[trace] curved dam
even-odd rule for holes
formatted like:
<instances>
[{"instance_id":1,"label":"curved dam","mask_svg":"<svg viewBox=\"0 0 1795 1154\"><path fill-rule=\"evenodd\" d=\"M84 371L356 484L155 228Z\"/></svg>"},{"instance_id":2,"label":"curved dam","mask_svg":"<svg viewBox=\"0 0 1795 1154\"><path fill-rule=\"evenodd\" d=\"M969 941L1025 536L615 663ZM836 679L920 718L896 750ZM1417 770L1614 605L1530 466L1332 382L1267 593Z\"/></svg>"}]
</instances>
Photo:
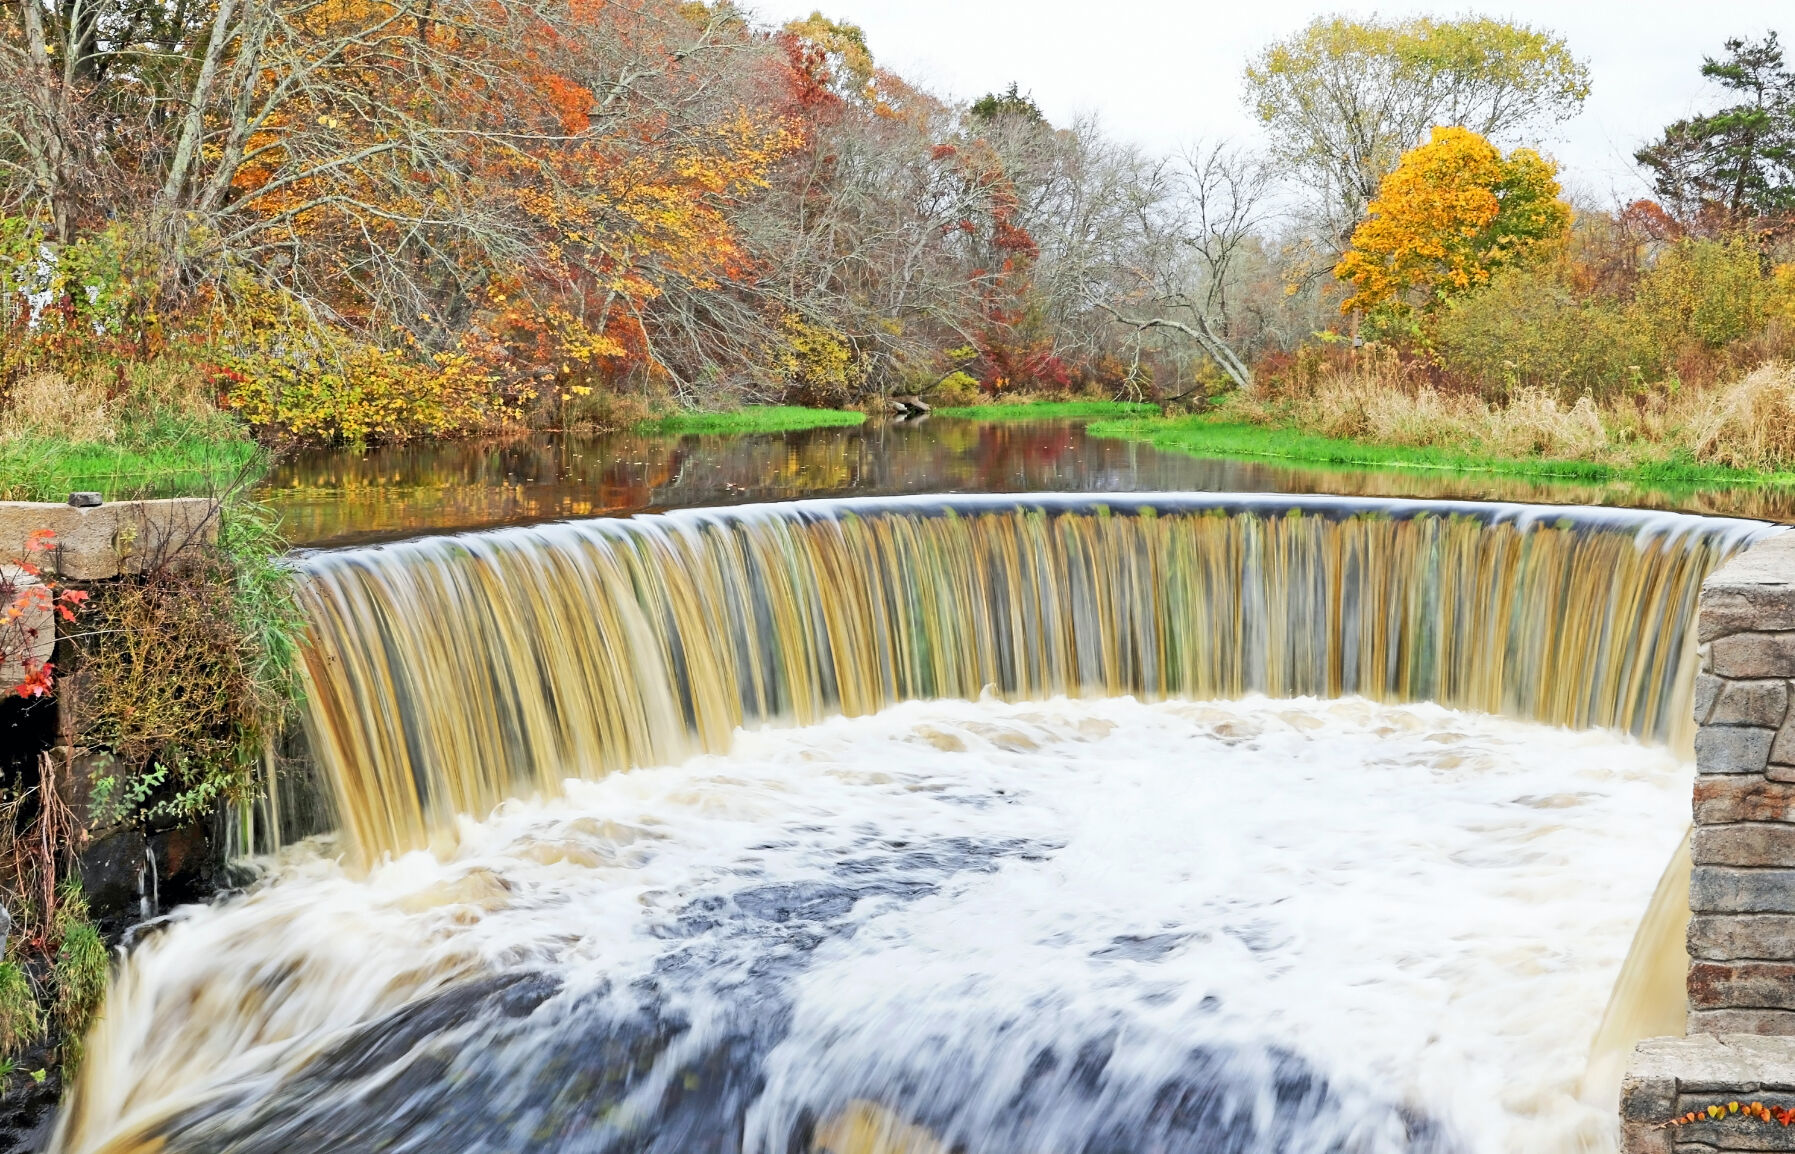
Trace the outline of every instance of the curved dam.
<instances>
[{"instance_id":1,"label":"curved dam","mask_svg":"<svg viewBox=\"0 0 1795 1154\"><path fill-rule=\"evenodd\" d=\"M1134 695L1142 698L1359 695L1382 701L1427 701L1565 726L1613 728L1658 742L1687 743L1696 593L1713 566L1769 528L1753 522L1623 510L1327 498L1042 495L803 502L564 523L317 554L304 561L309 620L307 733L356 845L373 854L419 847L454 814L485 814L505 798L555 790L561 780L723 749L738 726L766 721L803 724L912 699Z\"/></svg>"},{"instance_id":2,"label":"curved dam","mask_svg":"<svg viewBox=\"0 0 1795 1154\"><path fill-rule=\"evenodd\" d=\"M1680 924L1659 880L1688 823L1695 605L1703 577L1772 526L1675 514L1471 503L1151 494L863 499L700 510L431 538L303 556L309 744L341 828L283 853L244 897L185 913L135 950L115 983L55 1142L58 1151L556 1150L819 1154L1600 1151L1615 1149L1614 1101L1585 1087L1592 1043L1649 1010L1652 959Z\"/></svg>"}]
</instances>

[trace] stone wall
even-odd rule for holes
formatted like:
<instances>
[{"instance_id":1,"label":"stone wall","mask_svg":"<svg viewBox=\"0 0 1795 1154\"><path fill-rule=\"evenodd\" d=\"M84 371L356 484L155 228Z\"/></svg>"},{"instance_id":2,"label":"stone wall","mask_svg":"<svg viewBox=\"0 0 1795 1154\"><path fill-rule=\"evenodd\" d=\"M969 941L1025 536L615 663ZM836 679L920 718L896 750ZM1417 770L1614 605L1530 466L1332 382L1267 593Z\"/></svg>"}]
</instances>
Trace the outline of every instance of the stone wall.
<instances>
[{"instance_id":1,"label":"stone wall","mask_svg":"<svg viewBox=\"0 0 1795 1154\"><path fill-rule=\"evenodd\" d=\"M27 661L36 666L51 659L56 643L55 615L42 595L28 596L29 591L43 583L39 578L18 565L0 564L0 612L18 611L18 620L0 622L0 637L4 643L4 651L0 651L0 692L25 679Z\"/></svg>"},{"instance_id":2,"label":"stone wall","mask_svg":"<svg viewBox=\"0 0 1795 1154\"><path fill-rule=\"evenodd\" d=\"M1695 695L1697 779L1694 794L1690 902L1687 1037L1649 1039L1637 1047L1622 1088L1621 1114L1624 1154L1717 1154L1728 1151L1795 1151L1795 1127L1749 1117L1728 1107L1758 1102L1773 1110L1795 1108L1795 708L1795 536L1795 530L1767 539L1717 571L1703 585L1698 625L1700 664ZM1719 1106L1723 1117L1670 1127L1666 1121Z\"/></svg>"},{"instance_id":3,"label":"stone wall","mask_svg":"<svg viewBox=\"0 0 1795 1154\"><path fill-rule=\"evenodd\" d=\"M1688 1033L1795 1035L1795 719L1790 718L1791 681L1795 681L1795 533L1784 533L1757 546L1714 573L1703 586L1698 628L1702 666L1695 693L1697 777L1693 813Z\"/></svg>"}]
</instances>

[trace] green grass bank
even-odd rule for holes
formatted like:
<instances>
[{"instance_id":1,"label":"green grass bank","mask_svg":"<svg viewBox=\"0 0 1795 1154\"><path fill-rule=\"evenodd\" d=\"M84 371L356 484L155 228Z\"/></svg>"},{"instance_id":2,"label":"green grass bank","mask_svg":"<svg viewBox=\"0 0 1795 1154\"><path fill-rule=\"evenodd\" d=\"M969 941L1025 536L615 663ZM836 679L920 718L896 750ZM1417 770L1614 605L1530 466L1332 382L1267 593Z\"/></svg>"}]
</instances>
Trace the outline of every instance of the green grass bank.
<instances>
[{"instance_id":1,"label":"green grass bank","mask_svg":"<svg viewBox=\"0 0 1795 1154\"><path fill-rule=\"evenodd\" d=\"M734 435L782 432L822 427L840 427L861 425L866 419L865 413L850 410L818 409L795 406L752 406L732 411L678 414L640 422L633 427L635 432L670 435Z\"/></svg>"},{"instance_id":2,"label":"green grass bank","mask_svg":"<svg viewBox=\"0 0 1795 1154\"><path fill-rule=\"evenodd\" d=\"M1795 472L1753 471L1699 463L1679 453L1623 463L1549 457L1507 457L1475 451L1395 445L1327 437L1291 428L1234 422L1212 416L1100 420L1087 427L1090 435L1143 442L1159 449L1197 456L1287 461L1293 463L1376 470L1432 470L1491 475L1543 481L1622 482L1644 486L1683 489L1762 486L1795 487Z\"/></svg>"}]
</instances>

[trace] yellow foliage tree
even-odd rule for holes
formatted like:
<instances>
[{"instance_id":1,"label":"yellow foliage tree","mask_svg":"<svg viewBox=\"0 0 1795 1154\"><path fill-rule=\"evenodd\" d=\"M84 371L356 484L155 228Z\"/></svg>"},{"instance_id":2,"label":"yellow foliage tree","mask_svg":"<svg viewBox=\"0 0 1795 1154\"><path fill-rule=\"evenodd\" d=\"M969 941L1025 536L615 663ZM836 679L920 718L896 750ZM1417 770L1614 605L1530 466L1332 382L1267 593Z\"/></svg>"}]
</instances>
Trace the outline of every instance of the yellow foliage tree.
<instances>
[{"instance_id":1,"label":"yellow foliage tree","mask_svg":"<svg viewBox=\"0 0 1795 1154\"><path fill-rule=\"evenodd\" d=\"M1482 136L1461 127L1435 127L1428 142L1408 152L1383 181L1366 218L1353 232L1351 246L1334 269L1336 277L1355 289L1342 306L1342 312L1360 311L1387 322L1408 316L1414 309L1428 310L1440 300L1487 283L1496 269L1530 263L1554 251L1569 235L1572 209L1560 199L1555 164L1531 149L1516 149L1506 158Z\"/></svg>"}]
</instances>

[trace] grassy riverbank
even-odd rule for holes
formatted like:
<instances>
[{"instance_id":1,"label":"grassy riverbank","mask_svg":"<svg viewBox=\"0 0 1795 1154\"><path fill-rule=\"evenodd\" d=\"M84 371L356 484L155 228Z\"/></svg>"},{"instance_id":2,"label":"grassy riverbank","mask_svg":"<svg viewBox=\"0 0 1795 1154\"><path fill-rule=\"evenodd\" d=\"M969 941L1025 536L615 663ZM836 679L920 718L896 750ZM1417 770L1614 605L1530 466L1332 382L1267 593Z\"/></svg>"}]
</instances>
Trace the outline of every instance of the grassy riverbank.
<instances>
[{"instance_id":1,"label":"grassy riverbank","mask_svg":"<svg viewBox=\"0 0 1795 1154\"><path fill-rule=\"evenodd\" d=\"M73 376L43 373L17 383L0 412L0 500L63 500L72 490L99 491L106 500L219 494L252 479L266 459L247 426L230 413L218 410L202 379L189 366L150 364L123 369L124 387L108 386L108 374Z\"/></svg>"},{"instance_id":2,"label":"grassy riverbank","mask_svg":"<svg viewBox=\"0 0 1795 1154\"><path fill-rule=\"evenodd\" d=\"M1348 468L1479 473L1526 479L1590 482L1625 482L1645 486L1687 489L1710 487L1795 486L1795 472L1754 471L1700 463L1679 452L1662 455L1643 453L1632 460L1609 461L1547 456L1507 456L1480 450L1402 445L1324 436L1292 428L1245 423L1222 416L1197 416L1096 421L1087 427L1089 435L1139 441L1160 449L1198 456L1273 460Z\"/></svg>"},{"instance_id":3,"label":"grassy riverbank","mask_svg":"<svg viewBox=\"0 0 1795 1154\"><path fill-rule=\"evenodd\" d=\"M819 409L796 406L751 406L731 411L677 414L641 422L634 427L635 432L672 435L737 435L781 432L821 427L856 426L866 421L866 413L851 410Z\"/></svg>"},{"instance_id":4,"label":"grassy riverbank","mask_svg":"<svg viewBox=\"0 0 1795 1154\"><path fill-rule=\"evenodd\" d=\"M75 491L99 491L107 501L216 494L238 483L254 470L262 455L253 441L199 439L124 445L101 442L71 442L40 438L25 438L0 442L0 500L58 501Z\"/></svg>"}]
</instances>

